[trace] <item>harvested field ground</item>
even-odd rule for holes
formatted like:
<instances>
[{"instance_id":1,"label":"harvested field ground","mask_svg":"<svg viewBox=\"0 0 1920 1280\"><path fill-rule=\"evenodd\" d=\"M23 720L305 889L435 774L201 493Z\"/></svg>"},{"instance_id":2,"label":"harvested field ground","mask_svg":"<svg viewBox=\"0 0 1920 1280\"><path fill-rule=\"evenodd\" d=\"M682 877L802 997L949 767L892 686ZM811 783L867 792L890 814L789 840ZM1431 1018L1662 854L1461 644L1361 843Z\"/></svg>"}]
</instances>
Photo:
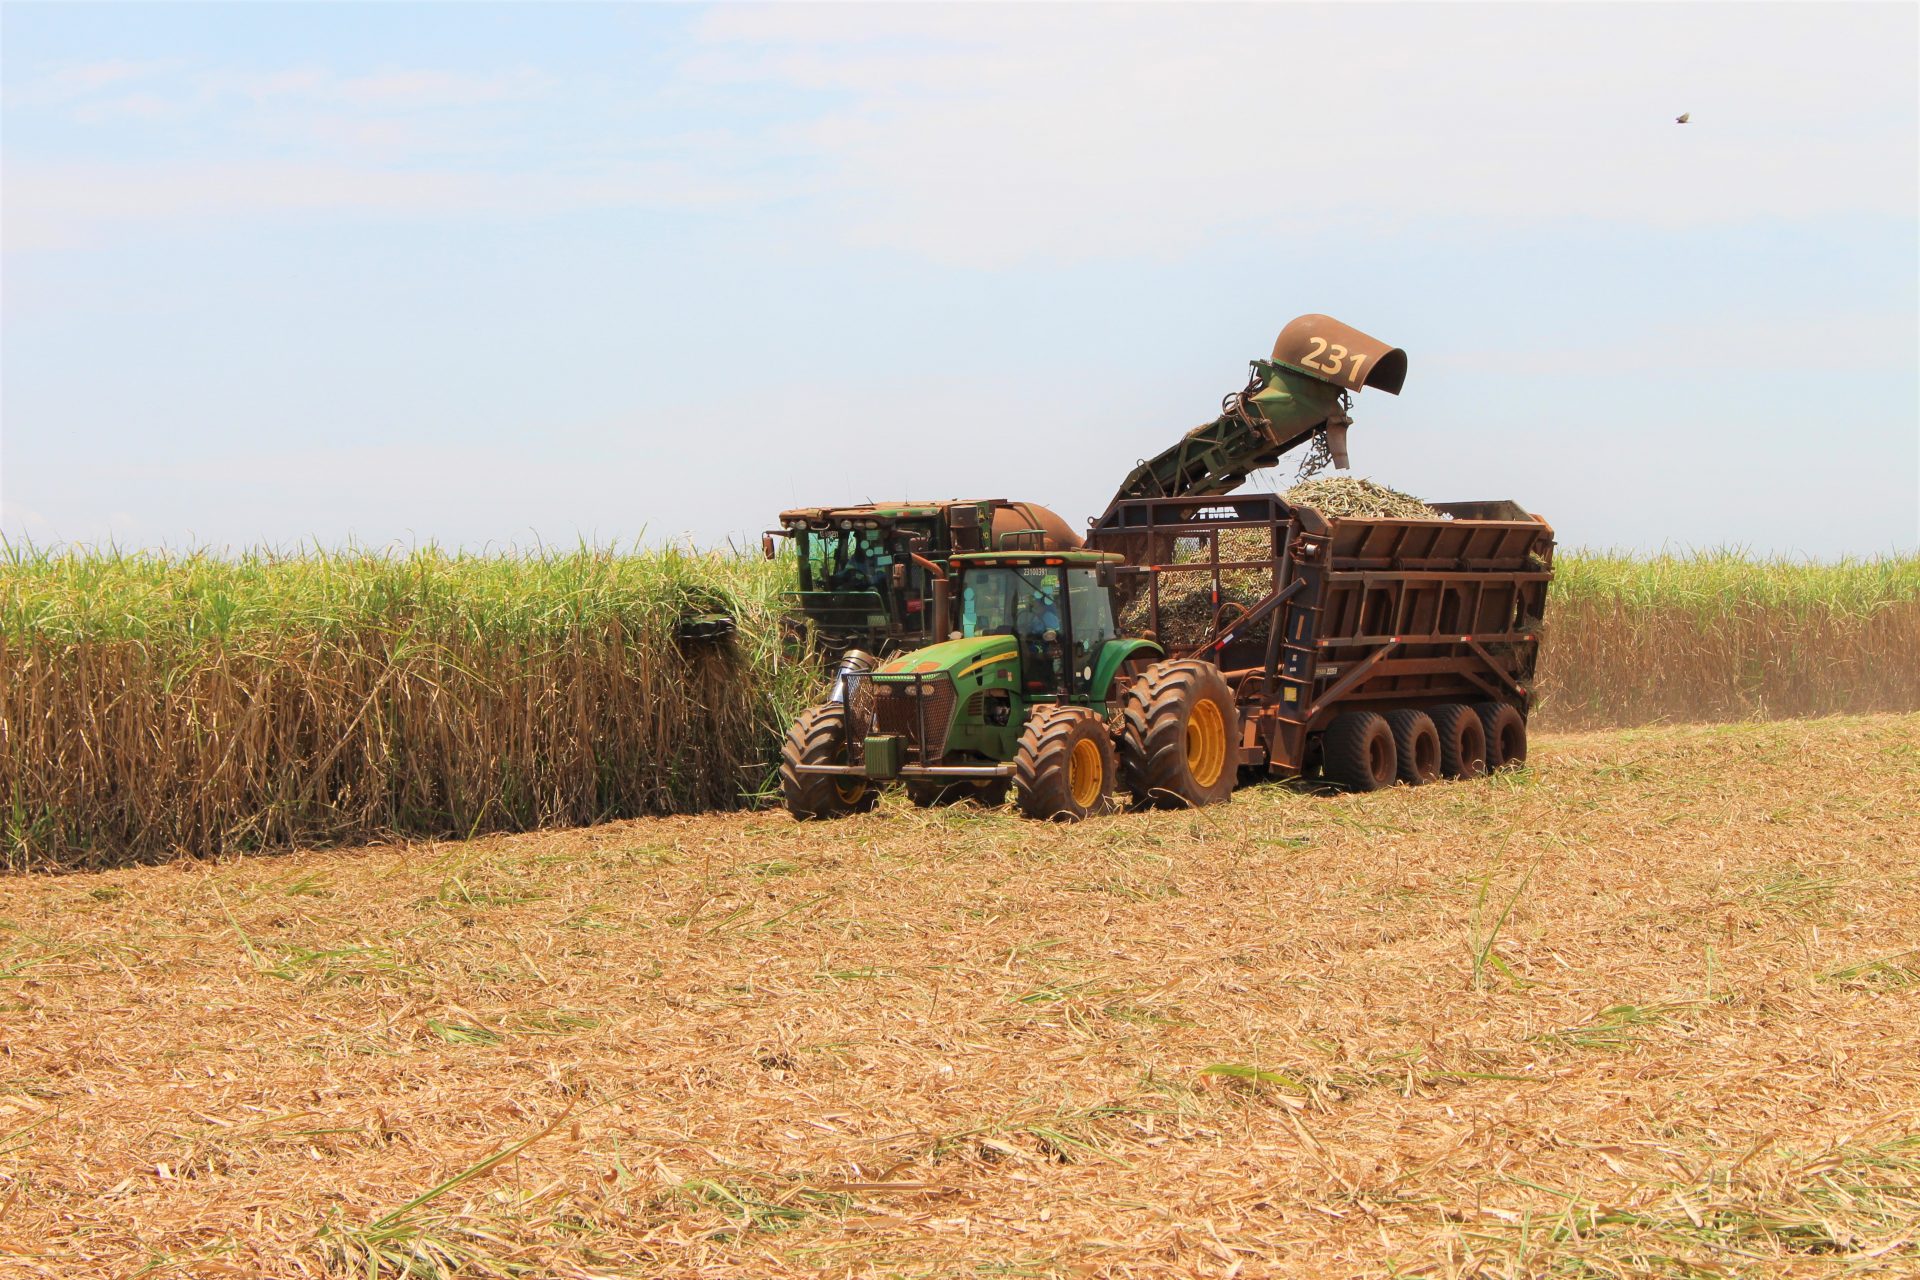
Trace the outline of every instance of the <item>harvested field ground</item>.
<instances>
[{"instance_id":1,"label":"harvested field ground","mask_svg":"<svg viewBox=\"0 0 1920 1280\"><path fill-rule=\"evenodd\" d=\"M1478 783L1337 798L1262 787L1215 811L1113 817L1065 829L967 809L924 815L892 801L876 815L827 826L756 813L633 821L576 831L0 881L0 1271L10 1275L1121 1276L1914 1275L1920 1255L1920 716L1543 736L1530 769Z\"/></svg>"}]
</instances>

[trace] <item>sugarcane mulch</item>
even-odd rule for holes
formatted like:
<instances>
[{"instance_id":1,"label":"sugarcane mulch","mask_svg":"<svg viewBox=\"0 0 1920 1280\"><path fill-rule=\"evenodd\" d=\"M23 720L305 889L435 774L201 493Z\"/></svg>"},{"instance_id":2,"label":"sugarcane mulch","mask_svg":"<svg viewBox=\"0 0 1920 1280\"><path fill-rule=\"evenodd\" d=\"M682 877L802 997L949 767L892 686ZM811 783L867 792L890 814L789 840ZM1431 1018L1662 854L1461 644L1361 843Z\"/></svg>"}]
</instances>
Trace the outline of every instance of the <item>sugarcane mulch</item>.
<instances>
[{"instance_id":1,"label":"sugarcane mulch","mask_svg":"<svg viewBox=\"0 0 1920 1280\"><path fill-rule=\"evenodd\" d=\"M849 822L799 825L777 812L638 821L556 833L0 880L0 1274L11 1276L1130 1276L1913 1275L1920 1260L1920 716L1542 737L1529 769L1476 782L1344 797L1262 786L1213 811L1117 816L1064 828L971 809L919 812L897 800Z\"/></svg>"}]
</instances>

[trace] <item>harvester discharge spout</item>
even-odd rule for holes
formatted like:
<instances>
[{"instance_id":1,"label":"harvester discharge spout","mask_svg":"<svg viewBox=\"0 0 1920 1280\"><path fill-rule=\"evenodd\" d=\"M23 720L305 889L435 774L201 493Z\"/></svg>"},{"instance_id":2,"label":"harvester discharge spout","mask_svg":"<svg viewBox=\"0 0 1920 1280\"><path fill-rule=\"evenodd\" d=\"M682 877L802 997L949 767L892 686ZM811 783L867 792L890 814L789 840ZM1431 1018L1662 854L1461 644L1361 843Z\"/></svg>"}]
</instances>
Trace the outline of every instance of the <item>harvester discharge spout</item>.
<instances>
[{"instance_id":1,"label":"harvester discharge spout","mask_svg":"<svg viewBox=\"0 0 1920 1280\"><path fill-rule=\"evenodd\" d=\"M1406 353L1325 315L1310 314L1291 321L1279 334L1270 360L1255 360L1247 387L1225 398L1219 417L1188 432L1177 444L1138 465L1115 494L1115 501L1127 499L1222 495L1235 490L1252 472L1275 464L1285 453L1323 436L1333 465L1346 469L1350 394L1368 386L1397 395L1405 381Z\"/></svg>"}]
</instances>

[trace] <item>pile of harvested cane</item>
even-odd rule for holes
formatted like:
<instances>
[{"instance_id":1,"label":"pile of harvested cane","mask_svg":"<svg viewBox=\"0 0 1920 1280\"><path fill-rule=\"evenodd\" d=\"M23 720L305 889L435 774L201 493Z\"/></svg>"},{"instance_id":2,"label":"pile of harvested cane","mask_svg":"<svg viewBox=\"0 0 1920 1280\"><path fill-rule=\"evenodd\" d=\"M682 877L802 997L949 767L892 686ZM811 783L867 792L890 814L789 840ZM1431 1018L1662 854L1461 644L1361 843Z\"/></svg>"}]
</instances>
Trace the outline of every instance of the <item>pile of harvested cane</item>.
<instances>
[{"instance_id":1,"label":"pile of harvested cane","mask_svg":"<svg viewBox=\"0 0 1920 1280\"><path fill-rule=\"evenodd\" d=\"M1439 519L1445 517L1422 501L1405 493L1363 478L1348 476L1327 476L1299 482L1282 495L1290 505L1310 507L1328 518L1352 517L1405 519Z\"/></svg>"},{"instance_id":2,"label":"pile of harvested cane","mask_svg":"<svg viewBox=\"0 0 1920 1280\"><path fill-rule=\"evenodd\" d=\"M1446 517L1417 498L1376 482L1352 476L1327 476L1299 482L1281 496L1290 506L1309 507L1329 518L1441 519ZM1211 574L1195 572L1160 575L1158 639L1170 649L1187 648L1205 641L1214 629L1216 611ZM1274 585L1271 573L1263 569L1222 570L1219 597L1222 619L1229 623L1239 611L1230 606L1252 607L1272 593ZM1266 530L1245 528L1219 531L1219 559L1223 562L1268 560L1274 553ZM1120 626L1135 635L1149 626L1148 596L1144 591L1121 611ZM1175 549L1174 563L1192 563L1211 559L1205 543L1193 539ZM1268 631L1266 618L1242 632L1248 638L1263 639Z\"/></svg>"}]
</instances>

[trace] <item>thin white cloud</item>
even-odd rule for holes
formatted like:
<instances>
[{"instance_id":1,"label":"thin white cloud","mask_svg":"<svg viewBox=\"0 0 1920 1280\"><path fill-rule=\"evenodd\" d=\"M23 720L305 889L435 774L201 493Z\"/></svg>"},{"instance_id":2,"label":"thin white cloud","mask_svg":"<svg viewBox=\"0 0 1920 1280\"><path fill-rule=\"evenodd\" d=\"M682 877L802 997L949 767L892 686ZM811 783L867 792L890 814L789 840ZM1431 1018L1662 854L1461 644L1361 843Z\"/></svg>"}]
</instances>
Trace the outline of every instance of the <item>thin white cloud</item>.
<instances>
[{"instance_id":1,"label":"thin white cloud","mask_svg":"<svg viewBox=\"0 0 1920 1280\"><path fill-rule=\"evenodd\" d=\"M1662 226L1718 225L1762 218L1808 219L1858 213L1910 214L1915 202L1914 10L1504 6L1192 7L1085 10L993 7L963 9L734 9L719 11L701 29L712 50L688 70L715 83L779 83L839 100L792 133L795 143L832 169L858 238L966 264L1185 251L1228 229L1259 226L1288 252L1339 254L1343 229L1456 218L1517 225L1547 219L1601 219Z\"/></svg>"},{"instance_id":2,"label":"thin white cloud","mask_svg":"<svg viewBox=\"0 0 1920 1280\"><path fill-rule=\"evenodd\" d=\"M497 73L458 72L437 68L391 68L360 75L343 75L322 66L292 66L263 70L189 66L177 61L108 61L61 68L36 77L20 90L20 101L31 104L64 104L81 113L109 111L124 91L138 85L140 97L167 103L180 114L246 101L255 105L289 101L376 108L464 107L529 99L551 90L555 81L528 66Z\"/></svg>"},{"instance_id":3,"label":"thin white cloud","mask_svg":"<svg viewBox=\"0 0 1920 1280\"><path fill-rule=\"evenodd\" d=\"M444 215L605 207L769 207L844 239L967 266L1185 255L1217 238L1254 232L1278 254L1338 259L1379 230L1470 223L1489 230L1582 219L1681 229L1869 214L1909 217L1920 197L1914 116L1916 11L1910 7L1382 6L1327 7L755 6L715 10L696 24L696 46L661 84L584 84L529 67L484 73L411 66L350 75L320 66L244 69L105 62L62 70L29 85L25 98L101 126L187 114L205 131L194 161L9 153L6 249L76 243L139 222L311 212ZM745 89L774 112L746 125L721 112ZM696 135L686 125L705 103L729 128ZM564 119L607 120L604 132L555 131Z\"/></svg>"},{"instance_id":4,"label":"thin white cloud","mask_svg":"<svg viewBox=\"0 0 1920 1280\"><path fill-rule=\"evenodd\" d=\"M182 64L173 60L112 59L86 62L63 67L35 78L24 86L10 89L9 96L28 103L63 103L97 94L103 90L166 75L178 70Z\"/></svg>"},{"instance_id":5,"label":"thin white cloud","mask_svg":"<svg viewBox=\"0 0 1920 1280\"><path fill-rule=\"evenodd\" d=\"M248 162L175 164L11 164L4 194L5 248L9 253L84 247L118 226L166 224L203 227L210 221L296 213L315 213L351 217L416 217L533 216L592 208L667 209L723 209L757 198L762 191L745 181L689 169L669 161L611 163L586 172L531 174L324 162Z\"/></svg>"}]
</instances>

